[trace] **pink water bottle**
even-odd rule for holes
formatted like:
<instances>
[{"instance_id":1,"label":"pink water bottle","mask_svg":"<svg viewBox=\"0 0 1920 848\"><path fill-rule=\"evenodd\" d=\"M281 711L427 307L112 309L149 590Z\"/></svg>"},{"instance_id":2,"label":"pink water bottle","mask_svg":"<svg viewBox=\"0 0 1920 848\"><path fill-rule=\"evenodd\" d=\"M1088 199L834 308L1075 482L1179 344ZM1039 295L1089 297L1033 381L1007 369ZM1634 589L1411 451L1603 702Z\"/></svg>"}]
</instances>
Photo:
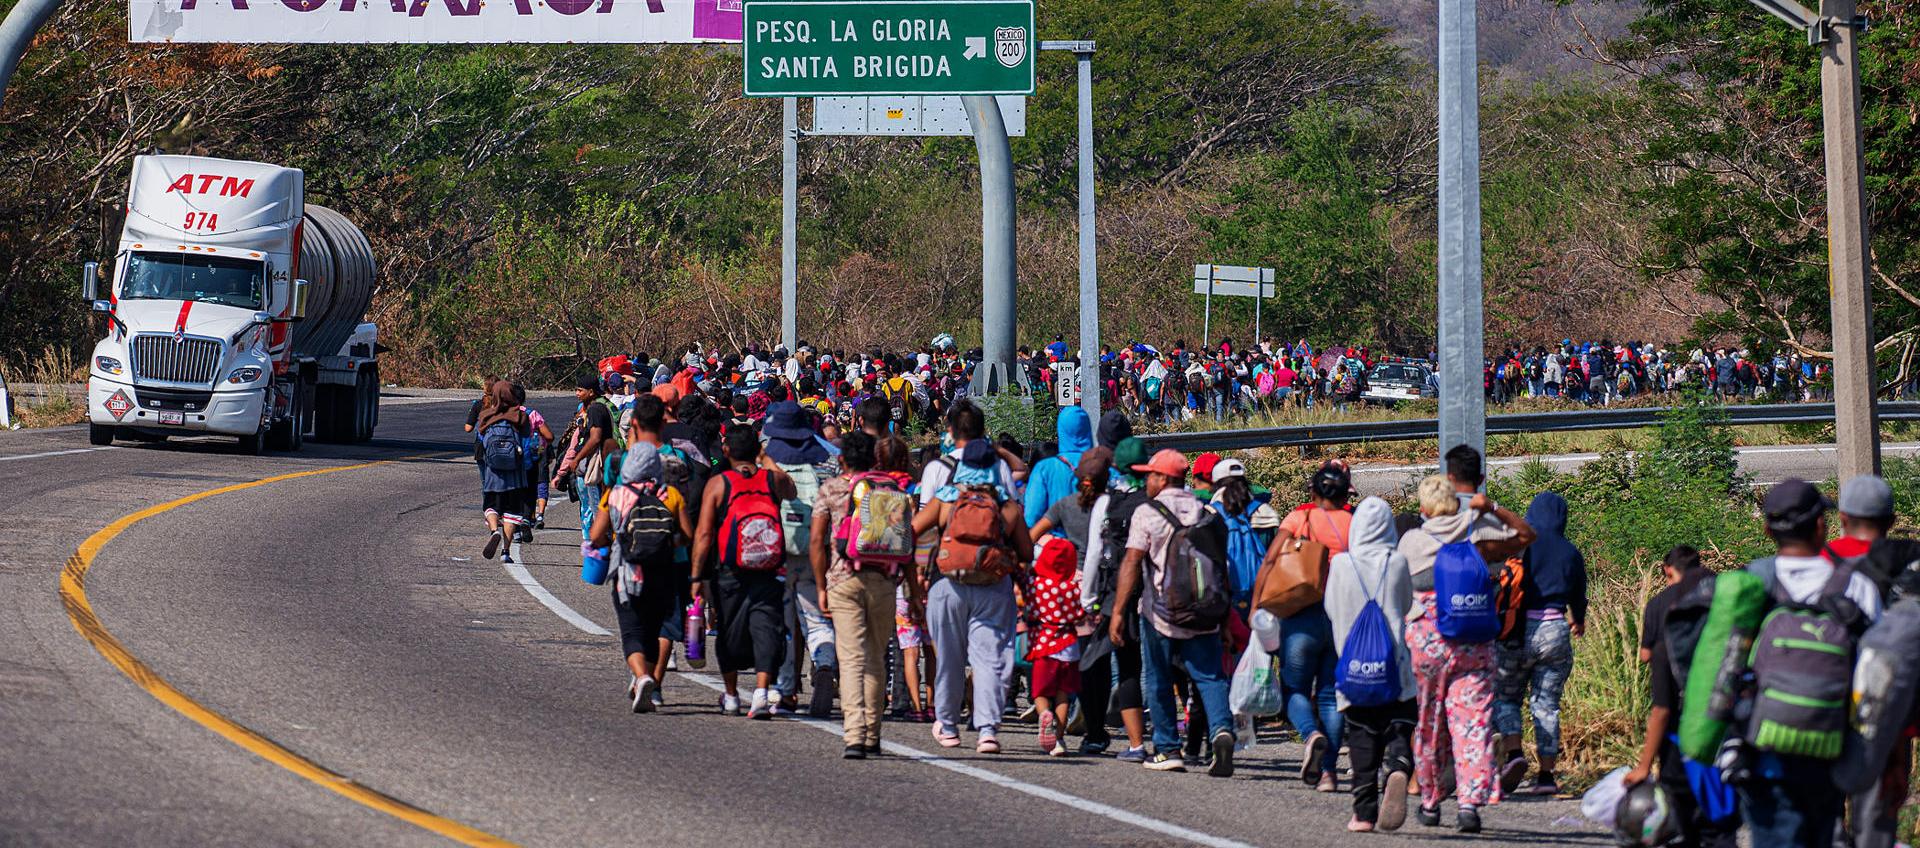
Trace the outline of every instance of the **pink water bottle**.
<instances>
[{"instance_id":1,"label":"pink water bottle","mask_svg":"<svg viewBox=\"0 0 1920 848\"><path fill-rule=\"evenodd\" d=\"M687 608L685 654L689 667L700 670L705 667L704 645L706 634L706 624L702 600L696 598L691 605Z\"/></svg>"}]
</instances>

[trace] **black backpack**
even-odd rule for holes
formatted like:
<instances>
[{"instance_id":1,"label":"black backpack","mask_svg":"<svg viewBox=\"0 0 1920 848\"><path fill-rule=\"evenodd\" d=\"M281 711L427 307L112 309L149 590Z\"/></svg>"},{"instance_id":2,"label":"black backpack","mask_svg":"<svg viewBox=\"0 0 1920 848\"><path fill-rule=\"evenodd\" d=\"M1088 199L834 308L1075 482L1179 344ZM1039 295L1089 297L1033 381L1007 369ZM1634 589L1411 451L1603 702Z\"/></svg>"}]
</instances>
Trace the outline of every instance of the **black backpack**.
<instances>
[{"instance_id":1,"label":"black backpack","mask_svg":"<svg viewBox=\"0 0 1920 848\"><path fill-rule=\"evenodd\" d=\"M1171 626L1188 630L1205 631L1220 627L1231 611L1230 565L1226 549L1227 528L1217 512L1203 509L1193 525L1182 524L1165 503L1155 500L1148 503L1173 527L1173 535L1166 545L1165 562L1159 563L1159 581L1147 580L1150 605L1155 612Z\"/></svg>"},{"instance_id":2,"label":"black backpack","mask_svg":"<svg viewBox=\"0 0 1920 848\"><path fill-rule=\"evenodd\" d=\"M1775 604L1763 620L1754 642L1752 664L1756 690L1747 736L1758 750L1832 761L1840 756L1849 726L1853 671L1859 640L1867 622L1860 608L1844 594L1854 570L1851 560L1838 562L1819 595L1806 604L1790 599L1775 574L1766 574L1768 590Z\"/></svg>"},{"instance_id":3,"label":"black backpack","mask_svg":"<svg viewBox=\"0 0 1920 848\"><path fill-rule=\"evenodd\" d=\"M624 487L635 495L635 502L627 512L618 530L622 559L627 564L637 566L656 564L663 558L671 555L676 527L672 513L650 488L628 484Z\"/></svg>"},{"instance_id":4,"label":"black backpack","mask_svg":"<svg viewBox=\"0 0 1920 848\"><path fill-rule=\"evenodd\" d=\"M1665 615L1662 634L1666 641L1669 668L1675 681L1677 692L1685 693L1692 660L1706 626L1717 580L1708 574L1674 598Z\"/></svg>"},{"instance_id":5,"label":"black backpack","mask_svg":"<svg viewBox=\"0 0 1920 848\"><path fill-rule=\"evenodd\" d=\"M1102 555L1098 563L1091 606L1097 615L1109 615L1120 609L1120 599L1116 599L1119 569L1125 557L1131 519L1136 509L1150 500L1144 491L1137 489L1132 491L1111 493L1105 519L1100 531L1102 542Z\"/></svg>"}]
</instances>

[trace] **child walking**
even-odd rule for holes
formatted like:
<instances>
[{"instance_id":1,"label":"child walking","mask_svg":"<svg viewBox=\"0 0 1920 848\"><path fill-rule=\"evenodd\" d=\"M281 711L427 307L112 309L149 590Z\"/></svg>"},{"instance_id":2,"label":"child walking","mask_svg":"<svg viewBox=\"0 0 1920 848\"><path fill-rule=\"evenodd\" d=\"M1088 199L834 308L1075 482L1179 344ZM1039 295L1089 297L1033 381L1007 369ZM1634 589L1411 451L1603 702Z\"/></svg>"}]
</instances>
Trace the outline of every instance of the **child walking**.
<instances>
[{"instance_id":1,"label":"child walking","mask_svg":"<svg viewBox=\"0 0 1920 848\"><path fill-rule=\"evenodd\" d=\"M1080 589L1077 577L1077 553L1073 544L1061 537L1049 537L1037 556L1032 584L1031 622L1028 631L1030 649L1027 658L1033 663L1032 698L1038 711L1040 748L1051 756L1062 757L1068 753L1060 735L1068 720L1069 702L1080 692L1080 649L1077 630L1087 616L1080 602Z\"/></svg>"}]
</instances>

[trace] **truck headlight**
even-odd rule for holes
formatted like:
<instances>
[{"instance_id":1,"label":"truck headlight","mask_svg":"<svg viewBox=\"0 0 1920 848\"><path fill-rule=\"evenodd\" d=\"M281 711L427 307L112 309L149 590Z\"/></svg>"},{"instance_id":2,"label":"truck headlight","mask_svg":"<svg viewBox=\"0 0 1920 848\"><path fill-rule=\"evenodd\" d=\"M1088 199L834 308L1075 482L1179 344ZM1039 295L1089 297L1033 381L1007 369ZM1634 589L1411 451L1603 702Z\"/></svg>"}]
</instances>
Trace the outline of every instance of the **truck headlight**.
<instances>
[{"instance_id":1,"label":"truck headlight","mask_svg":"<svg viewBox=\"0 0 1920 848\"><path fill-rule=\"evenodd\" d=\"M96 369L104 373L115 375L119 375L123 373L123 366L119 359L106 356L96 356L94 361Z\"/></svg>"},{"instance_id":2,"label":"truck headlight","mask_svg":"<svg viewBox=\"0 0 1920 848\"><path fill-rule=\"evenodd\" d=\"M250 383L257 381L263 373L261 368L248 366L235 369L228 375L226 382L238 385Z\"/></svg>"}]
</instances>

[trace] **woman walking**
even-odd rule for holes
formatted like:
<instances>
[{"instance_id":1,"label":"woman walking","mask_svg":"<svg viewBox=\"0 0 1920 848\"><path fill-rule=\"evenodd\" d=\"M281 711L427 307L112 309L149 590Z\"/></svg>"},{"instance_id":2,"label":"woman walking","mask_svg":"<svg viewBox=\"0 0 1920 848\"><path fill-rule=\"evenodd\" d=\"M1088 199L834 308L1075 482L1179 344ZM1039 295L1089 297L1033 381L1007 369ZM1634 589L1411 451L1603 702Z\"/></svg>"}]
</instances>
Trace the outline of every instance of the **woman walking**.
<instances>
[{"instance_id":1,"label":"woman walking","mask_svg":"<svg viewBox=\"0 0 1920 848\"><path fill-rule=\"evenodd\" d=\"M1522 550L1533 541L1534 533L1524 520L1482 494L1460 495L1446 476L1434 475L1421 480L1418 491L1422 525L1401 538L1399 550L1409 563L1414 601L1404 630L1418 689L1418 722L1414 738L1416 774L1421 793L1420 820L1424 826L1439 826L1442 797L1441 765L1452 764L1459 805L1456 822L1461 833L1477 833L1482 828L1478 810L1501 799L1495 773L1493 714L1495 655L1494 642L1455 642L1439 633L1434 567L1444 545L1470 540L1483 560L1500 561Z\"/></svg>"}]
</instances>

